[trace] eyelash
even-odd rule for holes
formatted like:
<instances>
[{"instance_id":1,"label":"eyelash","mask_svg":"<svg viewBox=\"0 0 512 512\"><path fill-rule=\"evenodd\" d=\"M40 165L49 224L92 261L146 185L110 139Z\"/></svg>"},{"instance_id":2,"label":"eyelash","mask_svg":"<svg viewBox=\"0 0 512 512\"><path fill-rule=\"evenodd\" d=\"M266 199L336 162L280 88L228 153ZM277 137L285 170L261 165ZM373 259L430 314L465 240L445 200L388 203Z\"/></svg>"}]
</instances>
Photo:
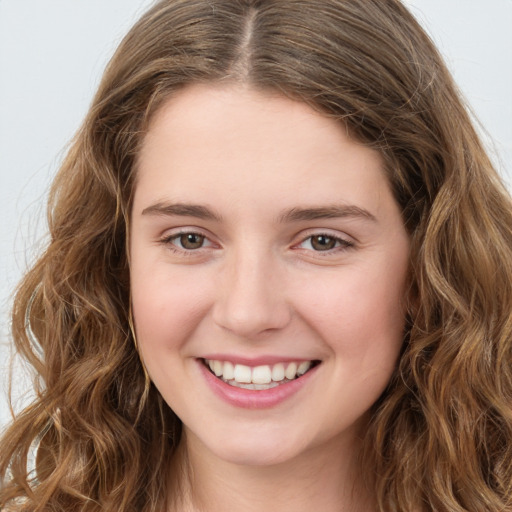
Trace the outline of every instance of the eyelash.
<instances>
[{"instance_id":1,"label":"eyelash","mask_svg":"<svg viewBox=\"0 0 512 512\"><path fill-rule=\"evenodd\" d=\"M325 253L326 255L340 252L354 247L354 243L351 241L329 233L313 233L304 238L300 243L295 246L298 247L309 241L309 245L313 246L313 240L318 239L322 237L331 241L334 242L334 247L329 248L325 250L315 250L313 247L310 249L319 254Z\"/></svg>"},{"instance_id":2,"label":"eyelash","mask_svg":"<svg viewBox=\"0 0 512 512\"><path fill-rule=\"evenodd\" d=\"M188 249L183 247L179 247L175 245L174 241L178 240L182 237L187 236L196 236L202 238L202 241L209 241L207 236L199 232L193 231L182 231L165 237L160 240L160 242L173 252L178 254L187 256L191 256L195 253L206 247L202 245L196 249ZM213 245L211 241L209 245Z\"/></svg>"},{"instance_id":3,"label":"eyelash","mask_svg":"<svg viewBox=\"0 0 512 512\"><path fill-rule=\"evenodd\" d=\"M160 242L173 252L186 256L192 256L200 251L214 245L207 236L200 232L184 230L161 239ZM309 241L311 248L301 248L304 250L311 251L318 254L327 256L353 248L355 244L351 241L329 233L313 233L302 239L299 243L292 247L300 249L302 245ZM194 236L202 238L200 247L193 249L176 246L175 241L185 236ZM325 250L315 250L313 246L313 240L323 237L334 243L334 246ZM204 245L205 240L209 245Z\"/></svg>"}]
</instances>

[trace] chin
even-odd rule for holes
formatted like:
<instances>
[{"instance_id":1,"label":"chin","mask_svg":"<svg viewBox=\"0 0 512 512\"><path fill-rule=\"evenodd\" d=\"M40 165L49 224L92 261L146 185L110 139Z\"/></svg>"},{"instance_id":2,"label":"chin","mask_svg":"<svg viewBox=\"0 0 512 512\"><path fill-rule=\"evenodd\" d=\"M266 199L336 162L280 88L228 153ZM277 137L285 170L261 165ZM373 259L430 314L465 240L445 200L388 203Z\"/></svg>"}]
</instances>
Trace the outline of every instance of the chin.
<instances>
[{"instance_id":1,"label":"chin","mask_svg":"<svg viewBox=\"0 0 512 512\"><path fill-rule=\"evenodd\" d=\"M296 458L307 448L304 442L299 442L299 435L290 436L289 432L269 432L262 429L258 432L244 429L243 433L226 432L221 437L217 436L213 439L204 438L200 441L216 458L232 464L243 466L273 466L281 464Z\"/></svg>"},{"instance_id":2,"label":"chin","mask_svg":"<svg viewBox=\"0 0 512 512\"><path fill-rule=\"evenodd\" d=\"M299 452L295 450L281 450L277 451L260 445L255 443L253 446L243 446L223 447L216 455L227 462L240 466L267 467L279 465L287 462L295 458Z\"/></svg>"}]
</instances>

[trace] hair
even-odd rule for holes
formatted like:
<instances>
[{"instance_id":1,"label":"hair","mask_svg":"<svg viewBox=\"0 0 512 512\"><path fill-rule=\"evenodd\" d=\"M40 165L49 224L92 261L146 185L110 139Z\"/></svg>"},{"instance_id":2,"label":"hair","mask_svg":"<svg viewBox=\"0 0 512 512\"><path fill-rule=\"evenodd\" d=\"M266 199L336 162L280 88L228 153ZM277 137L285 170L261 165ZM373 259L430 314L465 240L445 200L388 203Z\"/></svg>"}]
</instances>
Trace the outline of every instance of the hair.
<instances>
[{"instance_id":1,"label":"hair","mask_svg":"<svg viewBox=\"0 0 512 512\"><path fill-rule=\"evenodd\" d=\"M0 506L20 511L127 512L161 510L168 498L163 475L180 439L181 423L148 379L137 352L131 322L127 237L139 150L153 113L179 90L192 83L244 83L258 90L270 90L303 102L346 126L353 138L379 151L393 192L411 238L410 293L406 333L401 356L389 386L374 407L362 458L382 511L498 512L512 509L512 202L486 155L458 91L434 45L399 0L162 0L155 4L129 31L109 64L87 116L73 143L50 192L48 215L50 238L47 248L19 286L13 307L12 328L16 349L36 369L36 397L5 432L0 447Z\"/></svg>"}]
</instances>

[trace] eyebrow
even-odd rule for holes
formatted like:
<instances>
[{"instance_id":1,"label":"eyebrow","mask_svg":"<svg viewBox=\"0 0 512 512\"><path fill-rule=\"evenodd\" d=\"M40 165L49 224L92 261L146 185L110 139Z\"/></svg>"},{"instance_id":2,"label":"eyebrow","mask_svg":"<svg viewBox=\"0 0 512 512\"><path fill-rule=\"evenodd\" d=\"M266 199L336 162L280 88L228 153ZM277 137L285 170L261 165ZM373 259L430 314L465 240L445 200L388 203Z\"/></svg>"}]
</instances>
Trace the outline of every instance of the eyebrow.
<instances>
[{"instance_id":1,"label":"eyebrow","mask_svg":"<svg viewBox=\"0 0 512 512\"><path fill-rule=\"evenodd\" d=\"M282 213L279 217L279 222L283 223L288 222L306 221L336 218L359 218L376 222L377 220L375 216L367 210L354 205L335 205L333 206L328 206L305 208L293 208Z\"/></svg>"},{"instance_id":2,"label":"eyebrow","mask_svg":"<svg viewBox=\"0 0 512 512\"><path fill-rule=\"evenodd\" d=\"M281 213L277 219L279 223L307 221L326 219L343 218L358 218L375 222L377 221L376 217L366 209L353 205L335 205L333 206L326 206L302 208L298 207L292 208ZM142 211L142 215L173 216L181 216L194 217L200 219L221 222L223 217L207 206L187 203L176 203L158 202L146 208Z\"/></svg>"},{"instance_id":3,"label":"eyebrow","mask_svg":"<svg viewBox=\"0 0 512 512\"><path fill-rule=\"evenodd\" d=\"M146 208L142 211L142 215L173 216L184 216L193 217L205 220L210 220L220 222L223 218L211 209L202 205L183 203L172 203L158 202Z\"/></svg>"}]
</instances>

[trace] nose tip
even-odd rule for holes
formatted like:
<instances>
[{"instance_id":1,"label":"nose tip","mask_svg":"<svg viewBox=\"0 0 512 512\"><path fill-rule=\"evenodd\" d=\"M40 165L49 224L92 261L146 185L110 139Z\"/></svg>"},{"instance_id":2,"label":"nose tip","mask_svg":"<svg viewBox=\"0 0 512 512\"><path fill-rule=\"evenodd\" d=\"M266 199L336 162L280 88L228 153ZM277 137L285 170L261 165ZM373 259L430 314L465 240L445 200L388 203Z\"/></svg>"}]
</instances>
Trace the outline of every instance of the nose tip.
<instances>
[{"instance_id":1,"label":"nose tip","mask_svg":"<svg viewBox=\"0 0 512 512\"><path fill-rule=\"evenodd\" d=\"M250 268L239 266L220 284L218 296L213 309L213 318L217 325L239 336L246 338L254 338L261 334L284 328L290 322L291 314L290 307L286 300L282 283L271 270L269 266L258 265Z\"/></svg>"}]
</instances>

